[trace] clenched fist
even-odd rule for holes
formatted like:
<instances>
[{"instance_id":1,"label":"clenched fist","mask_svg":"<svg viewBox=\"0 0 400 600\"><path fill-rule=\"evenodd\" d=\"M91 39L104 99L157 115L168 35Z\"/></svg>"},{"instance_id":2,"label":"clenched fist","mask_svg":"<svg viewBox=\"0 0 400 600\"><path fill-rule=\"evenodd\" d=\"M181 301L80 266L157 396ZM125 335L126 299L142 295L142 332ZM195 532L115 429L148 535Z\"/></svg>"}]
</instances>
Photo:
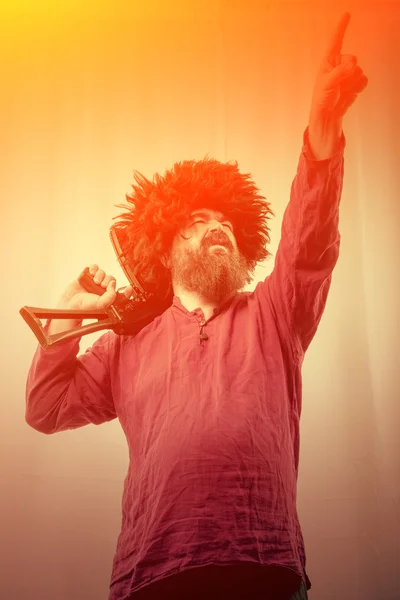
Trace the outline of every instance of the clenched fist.
<instances>
[{"instance_id":1,"label":"clenched fist","mask_svg":"<svg viewBox=\"0 0 400 600\"><path fill-rule=\"evenodd\" d=\"M93 282L105 290L102 295L89 292L82 286L78 279L73 280L67 287L63 293L57 308L76 310L103 310L114 304L116 297L116 279L111 275L107 275L104 270L100 269L97 264L92 264L89 268L89 276L93 278ZM127 298L131 297L133 290L132 286L128 285L124 290L123 293Z\"/></svg>"}]
</instances>

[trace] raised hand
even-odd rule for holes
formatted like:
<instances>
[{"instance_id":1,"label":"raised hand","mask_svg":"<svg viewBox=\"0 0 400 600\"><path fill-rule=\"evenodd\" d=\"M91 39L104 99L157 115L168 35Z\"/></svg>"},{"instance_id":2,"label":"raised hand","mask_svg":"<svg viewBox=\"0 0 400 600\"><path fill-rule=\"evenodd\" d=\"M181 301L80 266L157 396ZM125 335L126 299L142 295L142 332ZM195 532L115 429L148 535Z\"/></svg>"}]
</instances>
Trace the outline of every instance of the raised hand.
<instances>
[{"instance_id":1,"label":"raised hand","mask_svg":"<svg viewBox=\"0 0 400 600\"><path fill-rule=\"evenodd\" d=\"M325 118L329 117L338 119L344 116L348 109L368 84L368 80L358 63L356 55L341 54L344 37L351 17L349 13L344 13L340 19L330 42L326 53L319 70L314 89L310 114L316 117Z\"/></svg>"}]
</instances>

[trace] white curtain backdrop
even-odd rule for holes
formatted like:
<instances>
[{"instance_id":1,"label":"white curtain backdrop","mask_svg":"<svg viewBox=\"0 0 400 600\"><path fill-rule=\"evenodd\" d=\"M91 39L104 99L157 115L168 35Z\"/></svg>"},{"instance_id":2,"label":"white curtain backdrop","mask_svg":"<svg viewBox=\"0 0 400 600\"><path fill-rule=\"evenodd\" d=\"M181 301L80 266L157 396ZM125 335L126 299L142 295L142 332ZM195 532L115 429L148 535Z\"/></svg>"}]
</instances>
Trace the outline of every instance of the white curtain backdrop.
<instances>
[{"instance_id":1,"label":"white curtain backdrop","mask_svg":"<svg viewBox=\"0 0 400 600\"><path fill-rule=\"evenodd\" d=\"M45 437L25 424L25 379L38 341L18 313L23 305L54 307L65 286L92 262L117 276L117 287L127 284L109 241L108 230L131 185L134 168L151 177L179 160L212 156L223 161L237 159L242 172L250 172L274 209L271 250L275 254L279 240L281 222L298 162L316 71L339 16L348 9L352 16L342 52L356 54L370 84L345 117L345 178L340 213L341 250L323 320L304 361L298 508L306 545L308 573L312 581L311 600L400 600L400 416L400 262L399 258L400 150L400 4L394 1L254 0L147 0L80 2L2 1L0 17L1 72L0 119L2 334L1 365L0 598L15 600L105 600L121 518L121 493L128 462L126 442L118 421ZM250 290L273 269L273 259L261 265ZM82 339L81 352L100 335L95 333Z\"/></svg>"}]
</instances>

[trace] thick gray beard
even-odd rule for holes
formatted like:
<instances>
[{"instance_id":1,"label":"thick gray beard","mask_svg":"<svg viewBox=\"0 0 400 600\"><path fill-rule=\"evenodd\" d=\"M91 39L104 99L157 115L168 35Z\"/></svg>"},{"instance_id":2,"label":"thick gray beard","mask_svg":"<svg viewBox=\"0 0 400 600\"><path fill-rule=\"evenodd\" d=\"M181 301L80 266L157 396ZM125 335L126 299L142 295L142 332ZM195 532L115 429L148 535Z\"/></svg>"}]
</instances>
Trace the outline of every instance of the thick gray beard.
<instances>
[{"instance_id":1,"label":"thick gray beard","mask_svg":"<svg viewBox=\"0 0 400 600\"><path fill-rule=\"evenodd\" d=\"M189 249L173 251L171 258L171 271L172 279L186 290L198 294L203 300L220 303L242 289L246 284L251 283L252 277L244 257L237 249L229 249L227 253L223 251L219 253L211 251L206 246L198 250Z\"/></svg>"}]
</instances>

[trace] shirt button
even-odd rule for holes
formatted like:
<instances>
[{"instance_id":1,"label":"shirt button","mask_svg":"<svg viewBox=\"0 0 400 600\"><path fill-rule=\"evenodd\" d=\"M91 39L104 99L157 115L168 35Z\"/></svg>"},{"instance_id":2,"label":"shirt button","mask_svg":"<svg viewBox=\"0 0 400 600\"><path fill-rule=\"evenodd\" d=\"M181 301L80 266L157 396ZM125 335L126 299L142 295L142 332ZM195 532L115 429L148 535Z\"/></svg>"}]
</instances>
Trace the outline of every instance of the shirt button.
<instances>
[{"instance_id":1,"label":"shirt button","mask_svg":"<svg viewBox=\"0 0 400 600\"><path fill-rule=\"evenodd\" d=\"M200 322L200 326L204 326L206 324L206 320L203 318Z\"/></svg>"},{"instance_id":2,"label":"shirt button","mask_svg":"<svg viewBox=\"0 0 400 600\"><path fill-rule=\"evenodd\" d=\"M200 338L204 340L207 340L209 336L208 337L207 333L203 332L200 334Z\"/></svg>"}]
</instances>

